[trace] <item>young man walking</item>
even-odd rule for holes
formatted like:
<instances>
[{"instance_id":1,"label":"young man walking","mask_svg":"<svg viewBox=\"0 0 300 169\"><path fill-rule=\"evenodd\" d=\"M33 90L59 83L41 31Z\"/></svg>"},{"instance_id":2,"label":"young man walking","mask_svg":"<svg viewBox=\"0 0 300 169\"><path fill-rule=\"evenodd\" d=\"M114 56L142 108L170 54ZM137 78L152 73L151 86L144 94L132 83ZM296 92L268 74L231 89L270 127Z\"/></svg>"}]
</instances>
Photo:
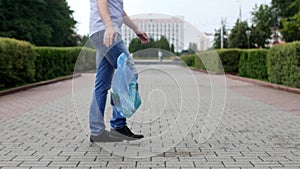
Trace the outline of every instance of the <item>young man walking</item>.
<instances>
[{"instance_id":1,"label":"young man walking","mask_svg":"<svg viewBox=\"0 0 300 169\"><path fill-rule=\"evenodd\" d=\"M121 27L123 23L132 29L138 36L144 44L149 42L148 36L136 26L132 20L128 17L123 8L123 0L90 0L90 38L93 42L96 48L96 63L97 65L95 85L91 104L89 117L90 123L90 142L115 142L125 140L134 140L143 138L143 135L135 134L127 127L126 120L122 115L113 105L113 101L111 100L113 111L113 116L110 122L111 128L110 132L105 129L104 116L106 101L108 91L111 87L111 83L115 68L117 67L117 56L109 56L105 54L110 50L113 50L113 46L117 43L125 53L129 54L129 53L121 38Z\"/></svg>"}]
</instances>

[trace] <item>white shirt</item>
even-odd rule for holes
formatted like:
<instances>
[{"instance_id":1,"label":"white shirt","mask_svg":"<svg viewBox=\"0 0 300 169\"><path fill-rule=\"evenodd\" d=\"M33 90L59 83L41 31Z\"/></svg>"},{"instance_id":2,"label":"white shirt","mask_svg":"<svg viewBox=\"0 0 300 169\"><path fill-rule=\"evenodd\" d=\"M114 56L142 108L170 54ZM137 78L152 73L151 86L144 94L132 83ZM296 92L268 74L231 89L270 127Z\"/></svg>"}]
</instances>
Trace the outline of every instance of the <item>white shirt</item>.
<instances>
[{"instance_id":1,"label":"white shirt","mask_svg":"<svg viewBox=\"0 0 300 169\"><path fill-rule=\"evenodd\" d=\"M108 0L108 4L111 18L115 29L115 31L121 35L121 27L124 21L124 17L123 0ZM90 36L91 36L95 33L106 29L101 19L100 14L98 9L97 0L90 0Z\"/></svg>"}]
</instances>

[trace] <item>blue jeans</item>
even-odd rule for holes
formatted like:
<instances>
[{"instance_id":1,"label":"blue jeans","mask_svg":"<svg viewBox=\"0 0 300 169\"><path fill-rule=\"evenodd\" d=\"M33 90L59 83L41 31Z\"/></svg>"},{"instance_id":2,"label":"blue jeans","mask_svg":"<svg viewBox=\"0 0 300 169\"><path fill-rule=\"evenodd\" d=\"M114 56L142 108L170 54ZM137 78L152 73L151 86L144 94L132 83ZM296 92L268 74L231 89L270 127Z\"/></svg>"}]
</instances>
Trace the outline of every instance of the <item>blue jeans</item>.
<instances>
[{"instance_id":1,"label":"blue jeans","mask_svg":"<svg viewBox=\"0 0 300 169\"><path fill-rule=\"evenodd\" d=\"M91 35L91 39L94 44L96 48L96 77L93 95L90 107L89 119L90 123L90 127L91 135L96 136L100 134L105 130L104 117L105 108L108 90L111 88L111 83L115 68L117 68L117 59L119 55L123 52L129 54L129 53L121 38L119 34L116 42L114 42L112 46L107 48L103 43L104 30ZM121 128L126 125L126 118L123 117L120 112L117 111L113 104L112 98L111 103L113 110L113 116L110 122L111 128Z\"/></svg>"}]
</instances>

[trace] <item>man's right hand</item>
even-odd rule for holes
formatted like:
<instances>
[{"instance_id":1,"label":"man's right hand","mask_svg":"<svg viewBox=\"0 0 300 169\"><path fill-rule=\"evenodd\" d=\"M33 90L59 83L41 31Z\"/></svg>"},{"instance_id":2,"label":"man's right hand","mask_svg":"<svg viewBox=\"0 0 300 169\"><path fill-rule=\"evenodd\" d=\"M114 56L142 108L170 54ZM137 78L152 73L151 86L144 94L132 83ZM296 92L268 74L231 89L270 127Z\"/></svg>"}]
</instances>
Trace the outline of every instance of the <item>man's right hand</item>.
<instances>
[{"instance_id":1,"label":"man's right hand","mask_svg":"<svg viewBox=\"0 0 300 169\"><path fill-rule=\"evenodd\" d=\"M108 26L107 26L105 30L103 42L106 47L108 47L112 45L113 43L113 42L117 41L117 34L113 26L114 25L110 25Z\"/></svg>"},{"instance_id":2,"label":"man's right hand","mask_svg":"<svg viewBox=\"0 0 300 169\"><path fill-rule=\"evenodd\" d=\"M142 44L146 44L149 43L150 40L149 39L148 35L143 31L138 28L138 29L134 31L141 41Z\"/></svg>"}]
</instances>

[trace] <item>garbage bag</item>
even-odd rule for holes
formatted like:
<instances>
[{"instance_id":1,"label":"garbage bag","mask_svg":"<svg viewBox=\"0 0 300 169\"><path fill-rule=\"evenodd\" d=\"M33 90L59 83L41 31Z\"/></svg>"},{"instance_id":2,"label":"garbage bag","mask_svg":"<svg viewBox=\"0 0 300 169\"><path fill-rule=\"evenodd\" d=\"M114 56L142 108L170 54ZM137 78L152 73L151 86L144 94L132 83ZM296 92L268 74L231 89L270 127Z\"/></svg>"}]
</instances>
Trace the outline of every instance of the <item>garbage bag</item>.
<instances>
[{"instance_id":1,"label":"garbage bag","mask_svg":"<svg viewBox=\"0 0 300 169\"><path fill-rule=\"evenodd\" d=\"M140 107L141 103L141 99L138 90L138 81L137 83L138 76L133 64L132 58L128 54L122 53L121 54L117 60L117 69L113 77L112 82L111 96L115 107L125 118L130 118L137 110Z\"/></svg>"}]
</instances>

